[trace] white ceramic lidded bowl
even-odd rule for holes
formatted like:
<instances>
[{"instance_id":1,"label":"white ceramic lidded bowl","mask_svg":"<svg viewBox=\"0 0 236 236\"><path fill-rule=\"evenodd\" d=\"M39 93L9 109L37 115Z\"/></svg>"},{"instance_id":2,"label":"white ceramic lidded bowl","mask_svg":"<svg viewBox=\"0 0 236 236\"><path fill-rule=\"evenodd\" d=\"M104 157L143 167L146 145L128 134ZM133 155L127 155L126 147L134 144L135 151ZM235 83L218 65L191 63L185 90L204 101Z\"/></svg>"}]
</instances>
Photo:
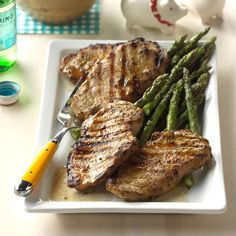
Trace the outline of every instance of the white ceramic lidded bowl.
<instances>
[{"instance_id":1,"label":"white ceramic lidded bowl","mask_svg":"<svg viewBox=\"0 0 236 236\"><path fill-rule=\"evenodd\" d=\"M95 2L97 0L52 0L48 1L42 0L18 0L18 4L22 9L26 11L34 18L41 21L48 23L56 24L67 23L76 19L90 9Z\"/></svg>"}]
</instances>

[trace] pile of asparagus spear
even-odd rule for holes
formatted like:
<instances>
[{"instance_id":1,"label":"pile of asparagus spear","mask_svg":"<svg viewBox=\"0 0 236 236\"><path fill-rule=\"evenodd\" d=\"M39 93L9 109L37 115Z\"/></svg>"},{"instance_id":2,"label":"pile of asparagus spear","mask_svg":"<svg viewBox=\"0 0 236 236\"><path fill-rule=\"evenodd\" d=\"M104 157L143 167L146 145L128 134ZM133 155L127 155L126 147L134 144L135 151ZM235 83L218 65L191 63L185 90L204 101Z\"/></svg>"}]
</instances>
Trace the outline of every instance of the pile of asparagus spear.
<instances>
[{"instance_id":1,"label":"pile of asparagus spear","mask_svg":"<svg viewBox=\"0 0 236 236\"><path fill-rule=\"evenodd\" d=\"M216 37L213 37L204 43L200 43L199 40L209 32L210 28L208 28L203 31L195 35L188 40L186 35L183 36L176 40L168 50L167 53L170 61L167 73L159 76L153 83L151 87L145 92L142 98L138 100L135 104L143 109L146 117L146 121L139 135L139 139L142 145L149 139L154 131L184 129L189 129L194 133L200 135L201 133L200 119L201 115L199 112L205 100L205 93L210 77L210 71L211 67L208 65L215 48Z\"/></svg>"}]
</instances>

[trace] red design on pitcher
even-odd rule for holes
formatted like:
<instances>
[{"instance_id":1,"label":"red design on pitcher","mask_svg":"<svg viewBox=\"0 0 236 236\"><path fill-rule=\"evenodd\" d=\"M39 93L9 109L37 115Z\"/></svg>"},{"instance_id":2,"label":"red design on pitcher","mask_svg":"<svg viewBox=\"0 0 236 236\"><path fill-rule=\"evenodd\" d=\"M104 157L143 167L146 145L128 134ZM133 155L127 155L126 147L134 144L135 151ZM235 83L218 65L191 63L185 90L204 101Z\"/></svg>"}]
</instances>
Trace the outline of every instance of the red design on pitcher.
<instances>
[{"instance_id":1,"label":"red design on pitcher","mask_svg":"<svg viewBox=\"0 0 236 236\"><path fill-rule=\"evenodd\" d=\"M159 0L151 0L151 6L150 4L151 10L155 18L162 24L164 24L170 27L171 26L173 26L173 24L166 20L163 20L161 17L160 13L158 12L157 5L157 1Z\"/></svg>"}]
</instances>

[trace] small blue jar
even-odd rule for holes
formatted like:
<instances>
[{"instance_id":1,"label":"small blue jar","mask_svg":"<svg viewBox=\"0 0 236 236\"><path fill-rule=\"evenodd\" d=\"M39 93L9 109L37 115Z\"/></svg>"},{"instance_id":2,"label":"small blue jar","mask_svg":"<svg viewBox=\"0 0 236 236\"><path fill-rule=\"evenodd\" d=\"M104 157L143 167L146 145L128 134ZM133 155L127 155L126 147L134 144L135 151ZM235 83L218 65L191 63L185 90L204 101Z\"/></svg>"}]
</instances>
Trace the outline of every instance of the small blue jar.
<instances>
[{"instance_id":1,"label":"small blue jar","mask_svg":"<svg viewBox=\"0 0 236 236\"><path fill-rule=\"evenodd\" d=\"M18 100L20 91L21 89L20 85L12 81L4 81L0 82L0 105L9 105L14 103Z\"/></svg>"}]
</instances>

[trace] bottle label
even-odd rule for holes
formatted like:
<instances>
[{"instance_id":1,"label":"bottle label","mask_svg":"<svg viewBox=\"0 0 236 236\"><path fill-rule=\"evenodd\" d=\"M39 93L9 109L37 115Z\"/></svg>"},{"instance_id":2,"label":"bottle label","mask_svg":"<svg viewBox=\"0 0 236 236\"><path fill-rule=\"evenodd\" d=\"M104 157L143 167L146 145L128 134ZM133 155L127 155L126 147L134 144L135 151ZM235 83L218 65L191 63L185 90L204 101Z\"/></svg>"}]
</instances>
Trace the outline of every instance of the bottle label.
<instances>
[{"instance_id":1,"label":"bottle label","mask_svg":"<svg viewBox=\"0 0 236 236\"><path fill-rule=\"evenodd\" d=\"M11 47L15 44L16 44L16 8L14 3L13 7L4 12L1 12L0 15L0 51L7 49Z\"/></svg>"}]
</instances>

